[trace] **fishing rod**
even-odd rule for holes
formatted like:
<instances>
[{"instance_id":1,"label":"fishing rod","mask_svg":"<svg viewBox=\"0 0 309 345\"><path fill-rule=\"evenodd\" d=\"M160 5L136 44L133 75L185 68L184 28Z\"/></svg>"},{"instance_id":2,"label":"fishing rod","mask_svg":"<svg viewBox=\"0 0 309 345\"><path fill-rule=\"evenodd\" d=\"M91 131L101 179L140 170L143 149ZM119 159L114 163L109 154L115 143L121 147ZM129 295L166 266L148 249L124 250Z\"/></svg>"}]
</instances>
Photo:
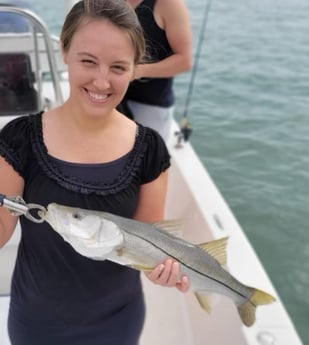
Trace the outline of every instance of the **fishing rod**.
<instances>
[{"instance_id":1,"label":"fishing rod","mask_svg":"<svg viewBox=\"0 0 309 345\"><path fill-rule=\"evenodd\" d=\"M180 132L175 133L178 135L178 141L177 145L181 145L180 144L182 140L187 141L192 133L192 129L190 124L188 121L188 112L189 106L192 96L193 89L199 62L200 57L202 49L202 46L205 34L206 29L206 25L208 21L208 18L212 2L212 0L209 0L205 6L203 18L198 41L197 48L195 56L195 61L192 69L185 105L183 115L180 121Z\"/></svg>"}]
</instances>

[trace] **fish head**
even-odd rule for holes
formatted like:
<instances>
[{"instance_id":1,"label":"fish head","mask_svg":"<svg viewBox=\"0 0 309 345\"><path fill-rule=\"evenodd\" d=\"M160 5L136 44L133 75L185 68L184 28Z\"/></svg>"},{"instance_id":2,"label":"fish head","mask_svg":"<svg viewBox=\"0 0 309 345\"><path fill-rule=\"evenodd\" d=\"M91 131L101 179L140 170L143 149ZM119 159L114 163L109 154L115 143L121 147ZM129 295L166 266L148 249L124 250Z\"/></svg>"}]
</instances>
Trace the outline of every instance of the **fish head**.
<instances>
[{"instance_id":1,"label":"fish head","mask_svg":"<svg viewBox=\"0 0 309 345\"><path fill-rule=\"evenodd\" d=\"M122 233L115 223L106 219L98 212L51 203L47 206L47 211L41 214L42 218L49 223L54 230L63 237L63 239L71 244L76 251L85 256L93 258L98 258L103 259L115 249L117 249L123 244L124 238Z\"/></svg>"},{"instance_id":2,"label":"fish head","mask_svg":"<svg viewBox=\"0 0 309 345\"><path fill-rule=\"evenodd\" d=\"M50 224L59 234L64 235L70 235L78 237L85 239L89 239L98 231L101 224L99 217L90 213L91 212L83 209L77 208L61 205L54 203L50 203L47 208L47 212L41 217Z\"/></svg>"}]
</instances>

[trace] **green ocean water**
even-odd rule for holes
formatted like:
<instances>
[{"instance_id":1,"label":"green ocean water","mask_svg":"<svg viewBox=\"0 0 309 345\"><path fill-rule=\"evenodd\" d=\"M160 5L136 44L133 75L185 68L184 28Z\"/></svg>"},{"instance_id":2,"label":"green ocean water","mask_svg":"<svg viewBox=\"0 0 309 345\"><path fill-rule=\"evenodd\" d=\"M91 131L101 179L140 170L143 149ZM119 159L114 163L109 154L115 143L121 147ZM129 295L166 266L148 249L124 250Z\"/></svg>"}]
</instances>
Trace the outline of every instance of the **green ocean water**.
<instances>
[{"instance_id":1,"label":"green ocean water","mask_svg":"<svg viewBox=\"0 0 309 345\"><path fill-rule=\"evenodd\" d=\"M188 119L193 126L192 144L250 240L286 307L304 344L309 344L309 135L309 0L211 0L186 0L191 16L196 52L206 4L210 5L197 71L189 104ZM43 19L54 34L59 34L67 1L57 0L51 2L31 0L34 9ZM179 119L183 113L191 74L187 73L176 78L176 115Z\"/></svg>"}]
</instances>

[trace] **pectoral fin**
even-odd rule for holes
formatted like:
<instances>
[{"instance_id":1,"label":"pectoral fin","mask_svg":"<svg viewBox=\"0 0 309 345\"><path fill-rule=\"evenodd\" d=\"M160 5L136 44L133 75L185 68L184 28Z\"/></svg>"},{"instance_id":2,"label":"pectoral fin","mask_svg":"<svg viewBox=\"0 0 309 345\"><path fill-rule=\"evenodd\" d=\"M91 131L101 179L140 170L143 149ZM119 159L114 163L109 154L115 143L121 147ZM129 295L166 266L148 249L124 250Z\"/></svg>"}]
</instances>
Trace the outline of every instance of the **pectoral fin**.
<instances>
[{"instance_id":1,"label":"pectoral fin","mask_svg":"<svg viewBox=\"0 0 309 345\"><path fill-rule=\"evenodd\" d=\"M154 267L145 266L137 264L133 264L132 266L131 264L131 267L137 270L139 270L145 272L150 272L154 270Z\"/></svg>"}]
</instances>

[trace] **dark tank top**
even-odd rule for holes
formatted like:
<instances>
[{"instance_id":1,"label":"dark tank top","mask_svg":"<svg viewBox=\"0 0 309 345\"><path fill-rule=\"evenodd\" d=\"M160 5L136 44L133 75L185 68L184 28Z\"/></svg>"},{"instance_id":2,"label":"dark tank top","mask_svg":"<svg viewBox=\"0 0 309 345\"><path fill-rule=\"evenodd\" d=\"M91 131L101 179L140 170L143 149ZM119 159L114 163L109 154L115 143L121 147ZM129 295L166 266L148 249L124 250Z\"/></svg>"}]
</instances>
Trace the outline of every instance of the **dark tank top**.
<instances>
[{"instance_id":1,"label":"dark tank top","mask_svg":"<svg viewBox=\"0 0 309 345\"><path fill-rule=\"evenodd\" d=\"M147 62L155 62L163 60L173 54L172 50L167 39L166 33L157 24L154 17L153 12L156 1L154 0L145 0L135 9L144 32L144 36L146 41ZM134 80L129 87L125 99L139 102L151 105L166 107L172 106L175 101L173 90L173 78L143 78L138 80Z\"/></svg>"}]
</instances>

